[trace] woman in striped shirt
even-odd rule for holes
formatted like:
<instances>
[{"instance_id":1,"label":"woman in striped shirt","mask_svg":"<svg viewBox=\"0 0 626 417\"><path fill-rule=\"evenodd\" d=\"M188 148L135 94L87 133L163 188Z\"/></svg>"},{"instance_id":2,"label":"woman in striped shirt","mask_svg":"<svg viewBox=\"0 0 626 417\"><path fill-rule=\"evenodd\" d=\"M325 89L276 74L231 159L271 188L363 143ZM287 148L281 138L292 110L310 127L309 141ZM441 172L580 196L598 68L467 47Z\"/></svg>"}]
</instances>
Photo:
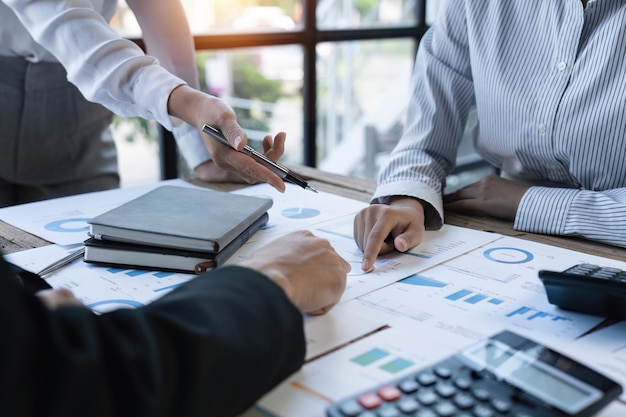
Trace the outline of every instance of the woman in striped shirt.
<instances>
[{"instance_id":1,"label":"woman in striped shirt","mask_svg":"<svg viewBox=\"0 0 626 417\"><path fill-rule=\"evenodd\" d=\"M356 242L364 252L362 269L371 271L376 255L395 249L403 252L420 243L425 229L438 229L443 225L444 210L471 211L513 221L515 230L547 234L577 236L626 248L626 23L626 0L562 0L531 3L521 0L497 1L449 0L443 3L437 20L423 38L417 55L412 84L412 98L403 135L381 172L371 205L356 216L354 227ZM500 172L442 198L446 177L454 167L457 150L469 112L477 112L478 124L473 136L476 151ZM390 234L394 240L384 241Z\"/></svg>"}]
</instances>

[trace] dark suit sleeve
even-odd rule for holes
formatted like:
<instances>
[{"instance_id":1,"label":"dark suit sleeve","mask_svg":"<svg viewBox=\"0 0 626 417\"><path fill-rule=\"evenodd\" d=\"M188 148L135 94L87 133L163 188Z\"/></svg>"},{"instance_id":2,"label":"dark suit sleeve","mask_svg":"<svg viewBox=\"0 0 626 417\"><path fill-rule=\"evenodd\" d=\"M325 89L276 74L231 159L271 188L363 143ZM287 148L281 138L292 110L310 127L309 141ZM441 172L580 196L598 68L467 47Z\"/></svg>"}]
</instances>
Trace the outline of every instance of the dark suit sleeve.
<instances>
[{"instance_id":1,"label":"dark suit sleeve","mask_svg":"<svg viewBox=\"0 0 626 417\"><path fill-rule=\"evenodd\" d=\"M305 346L301 313L291 304L281 289L263 275L242 267L228 266L202 275L143 308L117 310L99 316L84 307L67 307L51 312L33 295L8 278L7 264L0 260L0 355L1 367L0 416L15 416L178 416L227 417L240 413L301 366L304 360Z\"/></svg>"}]
</instances>

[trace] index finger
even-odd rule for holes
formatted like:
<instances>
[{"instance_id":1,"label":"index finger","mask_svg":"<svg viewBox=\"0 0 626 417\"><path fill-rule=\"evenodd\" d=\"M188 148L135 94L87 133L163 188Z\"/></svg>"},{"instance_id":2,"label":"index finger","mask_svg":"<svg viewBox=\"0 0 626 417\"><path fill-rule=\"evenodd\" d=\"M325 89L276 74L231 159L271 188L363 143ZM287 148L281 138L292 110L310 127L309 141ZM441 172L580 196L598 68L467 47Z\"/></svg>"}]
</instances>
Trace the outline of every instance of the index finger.
<instances>
[{"instance_id":1,"label":"index finger","mask_svg":"<svg viewBox=\"0 0 626 417\"><path fill-rule=\"evenodd\" d=\"M364 242L362 265L362 269L366 272L370 272L374 271L374 262L379 254L386 253L393 249L393 242L388 242L388 238L391 232L391 228L385 222L377 221L365 237Z\"/></svg>"}]
</instances>

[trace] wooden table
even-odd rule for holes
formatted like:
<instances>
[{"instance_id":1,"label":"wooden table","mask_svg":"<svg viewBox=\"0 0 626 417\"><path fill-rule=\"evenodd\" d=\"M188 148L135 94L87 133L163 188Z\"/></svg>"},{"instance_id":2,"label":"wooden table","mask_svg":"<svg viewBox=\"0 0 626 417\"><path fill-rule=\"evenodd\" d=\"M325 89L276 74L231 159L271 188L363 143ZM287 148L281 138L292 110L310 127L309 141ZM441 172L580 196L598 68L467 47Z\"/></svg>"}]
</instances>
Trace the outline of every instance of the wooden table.
<instances>
[{"instance_id":1,"label":"wooden table","mask_svg":"<svg viewBox=\"0 0 626 417\"><path fill-rule=\"evenodd\" d=\"M480 230L488 231L551 245L626 262L626 249L616 247L577 238L545 235L513 230L511 222L498 220L490 217L467 214L445 213L445 223ZM368 202L375 189L376 183L372 180L329 173L313 168L301 166L291 166L295 171L308 180L313 187L319 190L332 193L366 202ZM33 235L0 221L0 249L4 253L9 253L50 244L50 242ZM201 185L216 189L228 191L242 187L242 184L210 184L192 180L194 184Z\"/></svg>"},{"instance_id":2,"label":"wooden table","mask_svg":"<svg viewBox=\"0 0 626 417\"><path fill-rule=\"evenodd\" d=\"M626 262L626 249L619 248L580 239L521 232L513 230L512 223L487 217L466 214L446 213L445 223L469 228L488 231L547 244ZM375 181L322 172L313 168L297 166L292 168L309 181L311 186L319 190L332 193L366 202L368 202L375 189ZM5 253L9 253L50 244L45 240L0 221L0 249ZM626 415L626 406L619 401L615 401L599 413L597 417L614 417ZM229 191L242 187L242 184L209 184L191 180L192 183L220 190ZM261 417L258 411L251 409L239 417ZM612 322L608 320L597 328Z\"/></svg>"}]
</instances>

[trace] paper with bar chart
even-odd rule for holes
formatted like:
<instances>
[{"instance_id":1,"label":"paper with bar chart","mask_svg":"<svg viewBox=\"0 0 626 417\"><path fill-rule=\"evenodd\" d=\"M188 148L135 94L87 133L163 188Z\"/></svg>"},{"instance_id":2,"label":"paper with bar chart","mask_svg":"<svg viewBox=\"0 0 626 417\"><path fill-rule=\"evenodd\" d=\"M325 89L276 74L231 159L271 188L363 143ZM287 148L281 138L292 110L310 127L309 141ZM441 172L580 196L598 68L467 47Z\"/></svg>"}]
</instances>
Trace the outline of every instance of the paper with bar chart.
<instances>
[{"instance_id":1,"label":"paper with bar chart","mask_svg":"<svg viewBox=\"0 0 626 417\"><path fill-rule=\"evenodd\" d=\"M592 339L597 332L575 340L601 322L603 318L562 310L548 303L543 287L537 276L538 269L563 269L583 261L625 268L624 263L516 238L502 237L494 241L433 267L411 275L397 282L360 296L345 304L367 319L384 317L388 327L335 350L307 364L294 376L263 398L258 407L279 416L310 417L322 415L325 405L365 388L395 377L423 365L435 362L453 351L504 329L508 329L541 341L549 341L556 346L563 346L566 354L572 346L595 346L579 354L580 358L591 357L592 363L611 370L617 380L626 378L626 327L598 334L599 342ZM596 349L600 344L606 347L604 351ZM596 356L598 351L607 353Z\"/></svg>"},{"instance_id":2,"label":"paper with bar chart","mask_svg":"<svg viewBox=\"0 0 626 417\"><path fill-rule=\"evenodd\" d=\"M426 324L405 324L382 330L306 365L261 400L257 406L272 415L288 417L323 417L325 407L332 402L379 384L402 376L450 355L474 342L464 334L452 332Z\"/></svg>"},{"instance_id":3,"label":"paper with bar chart","mask_svg":"<svg viewBox=\"0 0 626 417\"><path fill-rule=\"evenodd\" d=\"M194 277L194 275L168 272L102 267L80 261L76 261L47 276L46 280L53 288L68 288L87 306L97 313L101 313L119 308L135 308L149 303ZM50 262L67 254L67 247L56 245L51 245L6 255L7 260L21 266L27 270L36 271Z\"/></svg>"},{"instance_id":4,"label":"paper with bar chart","mask_svg":"<svg viewBox=\"0 0 626 417\"><path fill-rule=\"evenodd\" d=\"M520 331L526 330L538 334L556 335L561 338L573 340L601 322L604 318L562 310L548 302L543 286L537 275L540 269L563 269L580 262L602 262L588 255L514 238L504 237L471 252L406 278L382 289L362 296L360 300L382 309L421 321L430 319L478 325L488 332L494 332L507 325Z\"/></svg>"},{"instance_id":5,"label":"paper with bar chart","mask_svg":"<svg viewBox=\"0 0 626 417\"><path fill-rule=\"evenodd\" d=\"M351 214L324 222L310 225L308 229L318 236L329 240L334 249L346 260L350 263L352 268L348 275L346 290L341 299L342 303L407 277L413 274L456 257L499 238L498 234L446 225L440 231L426 231L423 243L417 247L405 253L393 252L387 255L380 256L375 263L375 271L366 274L361 268L362 252L357 246L353 237L353 220L354 216ZM261 246L267 243L267 240L258 240L249 242L226 263L236 263L250 256Z\"/></svg>"}]
</instances>

